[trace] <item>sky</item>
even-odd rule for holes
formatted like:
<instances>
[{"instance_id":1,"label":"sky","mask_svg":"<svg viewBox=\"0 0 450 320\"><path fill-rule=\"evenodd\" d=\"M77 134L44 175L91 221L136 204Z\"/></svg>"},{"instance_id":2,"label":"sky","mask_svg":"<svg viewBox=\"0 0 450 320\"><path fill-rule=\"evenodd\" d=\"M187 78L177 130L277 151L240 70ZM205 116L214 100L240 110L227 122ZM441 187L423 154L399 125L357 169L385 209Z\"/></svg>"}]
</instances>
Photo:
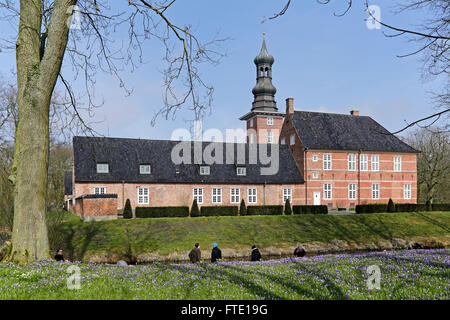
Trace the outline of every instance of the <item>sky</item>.
<instances>
[{"instance_id":1,"label":"sky","mask_svg":"<svg viewBox=\"0 0 450 320\"><path fill-rule=\"evenodd\" d=\"M285 98L291 97L295 99L295 109L300 110L349 114L349 110L358 109L361 115L368 115L391 131L401 129L405 124L431 114L432 108L429 91L443 86L442 81L426 82L421 79L422 62L419 55L403 58L397 56L415 51L418 45L400 37L390 38L383 36L382 30L368 28L365 20L368 16L364 11L363 5L358 1L344 17L337 17L332 13L344 10L345 1L335 1L328 5L322 5L313 0L293 1L286 14L276 19L260 22L283 8L285 0L179 0L166 12L170 19L178 25L190 24L200 40L209 41L217 32L221 38L231 38L222 44L222 51L227 53L218 66L205 65L200 68L202 76L208 84L215 87L211 112L203 119L203 129L215 128L225 133L225 129L244 128L246 124L238 118L250 111L253 98L251 91L256 82L254 59L260 50L264 31L268 50L274 57L273 84L277 89L276 98L278 110L285 111ZM186 119L192 119L192 112L186 107L178 111L175 119L158 118L155 126L151 126L151 121L156 111L163 105L162 92L163 47L155 38L144 43L143 52L145 62L132 72L127 66L121 74L127 86L134 90L129 97L113 76L99 72L96 76L96 97L105 102L88 122L103 121L93 125L94 129L105 136L153 139L170 139L172 132L179 128L187 128ZM391 1L380 0L369 2L380 7L382 21L404 27L408 27L424 18L418 13L394 15ZM13 51L2 51L0 55L0 73L5 80L14 81L15 55ZM110 2L113 10L128 10L125 0L115 0ZM3 23L0 30L0 37L13 36L15 31ZM66 78L71 78L74 73L66 58L63 70ZM111 32L110 38L119 41L127 36L123 31ZM80 79L73 82L74 87L81 90Z\"/></svg>"}]
</instances>

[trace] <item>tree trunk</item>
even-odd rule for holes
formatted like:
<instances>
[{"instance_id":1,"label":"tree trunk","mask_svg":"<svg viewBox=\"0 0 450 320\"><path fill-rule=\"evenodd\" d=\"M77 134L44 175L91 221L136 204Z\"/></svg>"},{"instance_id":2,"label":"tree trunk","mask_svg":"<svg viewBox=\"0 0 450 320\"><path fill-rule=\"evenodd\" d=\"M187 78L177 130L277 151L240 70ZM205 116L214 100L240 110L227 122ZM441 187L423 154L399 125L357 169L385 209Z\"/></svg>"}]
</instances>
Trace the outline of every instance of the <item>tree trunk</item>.
<instances>
[{"instance_id":1,"label":"tree trunk","mask_svg":"<svg viewBox=\"0 0 450 320\"><path fill-rule=\"evenodd\" d=\"M15 136L15 149L11 180L15 184L14 195L14 220L12 234L12 248L7 259L14 262L23 263L50 258L46 223L45 219L46 209L46 192L48 168L49 144L49 111L50 101L61 66L68 38L68 26L67 22L70 16L67 12L70 6L75 4L77 0L55 0L48 32L47 41L44 52L40 51L41 41L41 0L20 0L20 19L18 40L16 44L16 52L18 95L19 119Z\"/></svg>"}]
</instances>

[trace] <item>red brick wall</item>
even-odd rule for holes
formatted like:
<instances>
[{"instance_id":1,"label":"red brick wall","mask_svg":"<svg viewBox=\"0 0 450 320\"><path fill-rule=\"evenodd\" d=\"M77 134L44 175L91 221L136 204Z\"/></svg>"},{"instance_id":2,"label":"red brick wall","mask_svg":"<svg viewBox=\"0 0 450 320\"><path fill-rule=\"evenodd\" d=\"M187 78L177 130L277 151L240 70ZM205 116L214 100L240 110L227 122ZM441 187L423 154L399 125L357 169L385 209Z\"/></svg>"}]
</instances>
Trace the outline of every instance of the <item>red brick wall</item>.
<instances>
[{"instance_id":1,"label":"red brick wall","mask_svg":"<svg viewBox=\"0 0 450 320\"><path fill-rule=\"evenodd\" d=\"M247 122L247 130L253 129L252 130L256 131L256 135L254 143L267 143L267 135L269 130L273 132L273 143L278 143L280 132L283 125L284 118L280 117L273 117L273 125L267 125L267 116L256 116L251 119L253 119L253 125L254 126L250 127L250 118ZM250 137L246 140L249 142Z\"/></svg>"},{"instance_id":2,"label":"red brick wall","mask_svg":"<svg viewBox=\"0 0 450 320\"><path fill-rule=\"evenodd\" d=\"M117 211L117 198L80 198L76 200L75 210L76 214L82 218L89 217L117 217L118 212Z\"/></svg>"}]
</instances>

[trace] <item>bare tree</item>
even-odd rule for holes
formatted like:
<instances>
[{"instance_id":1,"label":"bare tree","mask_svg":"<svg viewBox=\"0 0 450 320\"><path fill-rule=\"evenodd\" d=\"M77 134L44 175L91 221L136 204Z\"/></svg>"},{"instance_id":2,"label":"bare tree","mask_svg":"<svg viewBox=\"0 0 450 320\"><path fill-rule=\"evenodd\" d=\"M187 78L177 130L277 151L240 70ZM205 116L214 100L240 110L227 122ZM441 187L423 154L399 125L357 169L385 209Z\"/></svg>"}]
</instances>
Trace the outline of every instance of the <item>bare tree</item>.
<instances>
[{"instance_id":1,"label":"bare tree","mask_svg":"<svg viewBox=\"0 0 450 320\"><path fill-rule=\"evenodd\" d=\"M417 29L409 29L385 22L377 18L373 13L367 0L362 1L365 10L369 17L391 32L389 34L383 31L384 36L391 38L398 37L403 37L411 41L418 43L418 48L412 52L402 54L397 56L402 58L419 54L422 54L423 67L422 78L442 78L444 84L441 92L437 92L432 93L432 100L434 103L434 112L430 115L407 124L402 128L392 133L396 134L416 125L420 127L433 128L435 123L444 116L448 120L450 101L450 80L449 76L450 70L450 2L447 0L408 0L397 2L397 14L409 11L418 11L426 16L431 14L431 18L426 19L422 24L417 24ZM354 5L354 1L350 0L346 0L342 10L333 14L336 16L341 17L347 14ZM281 11L280 11L267 19L275 19L285 14L292 4L291 0L287 0ZM330 4L333 0L315 0L319 3L325 5ZM440 128L440 130L449 130L447 123L444 128Z\"/></svg>"},{"instance_id":2,"label":"bare tree","mask_svg":"<svg viewBox=\"0 0 450 320\"><path fill-rule=\"evenodd\" d=\"M430 131L427 127L417 130L409 135L406 140L413 147L420 151L417 160L418 182L418 198L419 202L428 202L432 203L436 201L447 203L450 199L450 139L450 134L438 128L433 128Z\"/></svg>"},{"instance_id":3,"label":"bare tree","mask_svg":"<svg viewBox=\"0 0 450 320\"><path fill-rule=\"evenodd\" d=\"M150 1L140 0L126 0L127 10L120 12L106 0L19 0L19 6L12 0L0 0L0 8L4 20L17 27L17 42L5 38L3 47L16 51L18 120L15 131L14 157L10 179L14 186L14 221L11 253L6 259L20 263L49 258L49 247L45 220L50 131L50 104L56 84L64 88L73 110L83 125L88 128L78 110L79 103L70 81L63 74L62 64L70 64L83 81L89 109L102 104L95 100L95 75L99 70L115 76L127 94L131 92L121 78L121 72L126 65L133 68L142 62L143 52L142 42L150 38L158 38L165 47L167 67L164 73L164 105L156 115L171 117L185 104L194 112L195 118L199 118L210 105L213 88L201 79L198 65L202 63L217 63L222 56L218 49L222 39L216 39L202 44L193 33L190 26L177 26L167 16L168 10L175 4L175 0ZM116 44L111 37L111 33L125 27L129 35L128 44ZM74 22L76 29L70 29Z\"/></svg>"}]
</instances>

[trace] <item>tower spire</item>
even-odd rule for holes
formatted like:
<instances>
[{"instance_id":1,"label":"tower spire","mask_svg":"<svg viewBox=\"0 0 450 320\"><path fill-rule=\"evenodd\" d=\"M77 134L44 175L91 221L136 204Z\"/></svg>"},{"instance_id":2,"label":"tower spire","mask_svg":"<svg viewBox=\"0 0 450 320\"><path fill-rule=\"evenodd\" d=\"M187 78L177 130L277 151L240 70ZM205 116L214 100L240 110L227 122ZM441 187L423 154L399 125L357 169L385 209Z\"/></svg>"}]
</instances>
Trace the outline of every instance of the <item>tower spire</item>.
<instances>
[{"instance_id":1,"label":"tower spire","mask_svg":"<svg viewBox=\"0 0 450 320\"><path fill-rule=\"evenodd\" d=\"M255 57L254 62L256 66L257 74L257 82L255 86L252 91L254 95L254 100L252 106L252 111L278 111L276 106L275 97L276 89L272 83L272 66L274 62L274 59L272 55L270 55L267 49L265 38L265 32L263 32L263 40L261 49L259 54Z\"/></svg>"}]
</instances>

